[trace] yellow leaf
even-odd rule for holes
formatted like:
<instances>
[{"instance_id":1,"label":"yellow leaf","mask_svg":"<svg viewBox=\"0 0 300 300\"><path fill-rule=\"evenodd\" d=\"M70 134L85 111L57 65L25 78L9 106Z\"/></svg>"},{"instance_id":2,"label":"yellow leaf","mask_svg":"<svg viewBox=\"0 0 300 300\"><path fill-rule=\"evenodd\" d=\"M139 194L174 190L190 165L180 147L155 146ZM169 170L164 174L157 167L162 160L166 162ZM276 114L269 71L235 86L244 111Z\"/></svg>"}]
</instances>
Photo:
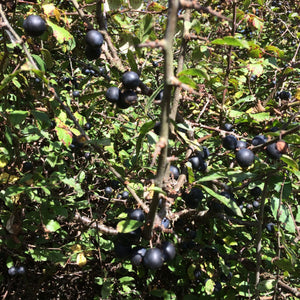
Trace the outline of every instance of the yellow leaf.
<instances>
[{"instance_id":1,"label":"yellow leaf","mask_svg":"<svg viewBox=\"0 0 300 300\"><path fill-rule=\"evenodd\" d=\"M70 249L74 252L72 253L78 252L82 250L81 245L77 244L75 244L70 247Z\"/></svg>"},{"instance_id":2,"label":"yellow leaf","mask_svg":"<svg viewBox=\"0 0 300 300\"><path fill-rule=\"evenodd\" d=\"M84 253L79 253L77 256L76 263L77 261L78 266L83 267L85 264L86 266L87 260L85 256Z\"/></svg>"},{"instance_id":3,"label":"yellow leaf","mask_svg":"<svg viewBox=\"0 0 300 300\"><path fill-rule=\"evenodd\" d=\"M58 9L52 4L47 4L43 5L43 7L44 13L48 16L46 17L55 16L57 21L59 22L60 21L60 17L61 15Z\"/></svg>"},{"instance_id":4,"label":"yellow leaf","mask_svg":"<svg viewBox=\"0 0 300 300\"><path fill-rule=\"evenodd\" d=\"M0 168L3 168L7 165L8 161L6 158L2 157L0 159Z\"/></svg>"},{"instance_id":5,"label":"yellow leaf","mask_svg":"<svg viewBox=\"0 0 300 300\"><path fill-rule=\"evenodd\" d=\"M0 174L0 182L3 183L13 183L17 181L20 178L14 175L11 175L5 172L4 172Z\"/></svg>"},{"instance_id":6,"label":"yellow leaf","mask_svg":"<svg viewBox=\"0 0 300 300\"><path fill-rule=\"evenodd\" d=\"M20 193L18 194L17 194L11 197L11 198L13 202L13 203L17 204L20 198L21 193Z\"/></svg>"},{"instance_id":7,"label":"yellow leaf","mask_svg":"<svg viewBox=\"0 0 300 300\"><path fill-rule=\"evenodd\" d=\"M297 100L300 100L300 88L297 88L296 92L295 97Z\"/></svg>"}]
</instances>

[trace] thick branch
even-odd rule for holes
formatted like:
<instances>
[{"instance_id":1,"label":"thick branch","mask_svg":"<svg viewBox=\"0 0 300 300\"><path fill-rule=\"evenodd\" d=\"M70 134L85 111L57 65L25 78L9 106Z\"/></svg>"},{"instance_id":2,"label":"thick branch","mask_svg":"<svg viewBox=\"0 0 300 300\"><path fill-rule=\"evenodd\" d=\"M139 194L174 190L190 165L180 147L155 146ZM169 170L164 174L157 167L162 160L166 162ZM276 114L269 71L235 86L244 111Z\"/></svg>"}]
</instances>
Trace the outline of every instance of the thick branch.
<instances>
[{"instance_id":1,"label":"thick branch","mask_svg":"<svg viewBox=\"0 0 300 300\"><path fill-rule=\"evenodd\" d=\"M173 62L173 42L174 36L176 32L177 20L177 16L179 5L179 0L169 0L168 17L168 21L164 39L164 57L165 61L164 68L164 90L162 104L161 121L160 142L166 142L166 146L162 148L159 158L158 163L157 173L155 181L155 186L162 188L164 179L167 173L168 163L167 159L168 149L169 125L170 105L172 94L172 82L169 80L174 77ZM145 238L151 239L152 235L152 231L156 214L157 209L159 200L159 193L155 192L152 200L149 213L145 227L144 232Z\"/></svg>"}]
</instances>

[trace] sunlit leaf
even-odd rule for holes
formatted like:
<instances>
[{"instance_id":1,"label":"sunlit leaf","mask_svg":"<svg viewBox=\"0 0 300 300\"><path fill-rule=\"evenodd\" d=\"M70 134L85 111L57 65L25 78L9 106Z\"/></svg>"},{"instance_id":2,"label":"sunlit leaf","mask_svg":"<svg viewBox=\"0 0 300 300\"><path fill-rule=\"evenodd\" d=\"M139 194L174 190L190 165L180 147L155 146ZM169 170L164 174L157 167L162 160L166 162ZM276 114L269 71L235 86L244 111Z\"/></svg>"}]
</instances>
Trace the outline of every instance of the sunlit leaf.
<instances>
[{"instance_id":1,"label":"sunlit leaf","mask_svg":"<svg viewBox=\"0 0 300 300\"><path fill-rule=\"evenodd\" d=\"M118 221L117 228L118 232L123 233L128 233L137 229L142 226L142 222L141 222L134 220L123 220L119 222Z\"/></svg>"},{"instance_id":2,"label":"sunlit leaf","mask_svg":"<svg viewBox=\"0 0 300 300\"><path fill-rule=\"evenodd\" d=\"M82 252L78 254L76 260L77 265L81 267L85 266L87 262L87 260L83 252Z\"/></svg>"}]
</instances>

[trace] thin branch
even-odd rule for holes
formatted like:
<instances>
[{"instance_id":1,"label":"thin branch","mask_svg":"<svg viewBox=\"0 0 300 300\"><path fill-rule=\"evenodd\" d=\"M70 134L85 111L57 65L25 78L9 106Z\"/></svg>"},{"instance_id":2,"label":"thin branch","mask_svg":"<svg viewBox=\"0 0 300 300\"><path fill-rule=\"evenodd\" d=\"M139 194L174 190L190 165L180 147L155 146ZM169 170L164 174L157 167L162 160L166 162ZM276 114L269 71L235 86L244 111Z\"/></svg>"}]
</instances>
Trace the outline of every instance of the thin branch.
<instances>
[{"instance_id":1,"label":"thin branch","mask_svg":"<svg viewBox=\"0 0 300 300\"><path fill-rule=\"evenodd\" d=\"M232 62L232 53L233 47L231 46L229 46L227 56L227 64L224 81L224 88L222 96L222 104L221 115L219 121L219 123L220 127L223 121L224 113L224 109L226 100L226 96L228 91L229 82L229 78L231 70ZM236 3L237 2L233 1L233 19L232 30L231 34L234 38L235 35L236 29Z\"/></svg>"},{"instance_id":2,"label":"thin branch","mask_svg":"<svg viewBox=\"0 0 300 300\"><path fill-rule=\"evenodd\" d=\"M207 7L200 5L201 4L197 1L193 0L194 1L180 0L180 4L181 8L185 8L194 9L198 11L198 12L207 13L230 22L232 22L233 21L229 18L214 10L209 6Z\"/></svg>"},{"instance_id":3,"label":"thin branch","mask_svg":"<svg viewBox=\"0 0 300 300\"><path fill-rule=\"evenodd\" d=\"M74 219L77 221L81 222L84 225L90 227L88 228L92 228L96 229L100 232L112 235L117 235L118 233L118 231L114 228L101 224L97 221L95 220L91 220L90 218L83 216L82 216L77 212L75 215Z\"/></svg>"},{"instance_id":4,"label":"thin branch","mask_svg":"<svg viewBox=\"0 0 300 300\"><path fill-rule=\"evenodd\" d=\"M75 8L80 16L87 25L88 27L88 29L93 29L93 26L89 21L86 16L84 12L80 7L77 1L75 0L71 0L72 3Z\"/></svg>"},{"instance_id":5,"label":"thin branch","mask_svg":"<svg viewBox=\"0 0 300 300\"><path fill-rule=\"evenodd\" d=\"M153 48L164 48L165 42L165 40L156 40L154 41L150 41L143 43L139 44L138 47L140 48L144 47Z\"/></svg>"}]
</instances>

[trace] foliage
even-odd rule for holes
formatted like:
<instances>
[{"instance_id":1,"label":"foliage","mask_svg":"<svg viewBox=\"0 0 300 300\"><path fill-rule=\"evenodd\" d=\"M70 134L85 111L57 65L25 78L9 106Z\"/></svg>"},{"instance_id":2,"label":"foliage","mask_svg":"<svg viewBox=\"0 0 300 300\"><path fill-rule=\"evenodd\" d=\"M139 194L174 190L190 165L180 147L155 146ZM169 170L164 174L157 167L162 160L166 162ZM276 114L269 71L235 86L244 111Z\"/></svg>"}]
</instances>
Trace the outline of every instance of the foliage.
<instances>
[{"instance_id":1,"label":"foliage","mask_svg":"<svg viewBox=\"0 0 300 300\"><path fill-rule=\"evenodd\" d=\"M3 14L18 36L22 37L23 46L4 23L0 43L0 232L1 266L0 277L1 295L18 295L23 298L106 299L239 299L270 295L283 299L296 299L300 292L299 272L300 207L299 203L300 161L299 139L300 70L299 57L299 10L297 1L204 1L207 9L185 8L182 1L172 49L175 73L179 83L173 88L172 100L181 95L175 119L170 121L168 156L186 178L183 183L169 175L168 164L163 188L154 185L158 164L159 135L155 130L156 122L161 120L161 105L157 96L165 84L165 52L154 43L163 39L167 28L168 1L157 2L110 0L101 8L106 10L104 27L99 16L99 1L87 0L77 1L82 14L75 9L76 1L37 1L30 3L21 0L14 6L9 0L3 8ZM134 246L159 247L163 241L172 241L176 246L176 258L157 270L149 270L142 265L133 267L129 257L116 257L116 244L124 238L131 241ZM110 85L122 88L121 79L124 70L137 71L142 82L138 90L138 103L125 109L108 102L104 96ZM147 224L128 219L128 211L142 206L136 199L141 199L145 207L149 207L154 196L159 194L161 199L151 242L143 237L129 235ZM222 148L222 139L228 132L224 128L225 123L233 124L233 133L240 141L244 139L255 153L255 162L246 170L237 165L234 152ZM85 55L85 34L89 24L107 34L99 59L89 61ZM262 133L270 140L284 139L289 144L288 151L275 161L266 154L265 145L251 147L251 138ZM26 37L22 25L25 15L41 15L47 23L47 31L40 37ZM184 196L195 186L202 190L205 197L196 209L188 209ZM206 149L210 150L206 170L194 170L187 158L199 152L204 158ZM10 276L7 271L11 266L25 266L25 275ZM262 195L255 199L249 192L255 186L262 188ZM281 91L290 91L291 99L280 99ZM166 217L171 222L166 226L161 224ZM105 190L107 186L113 187L110 195ZM130 198L125 197L124 191L130 191ZM182 70L179 63L183 56L184 61ZM254 200L259 201L259 208L253 205ZM73 91L80 91L79 97L74 96Z\"/></svg>"}]
</instances>

